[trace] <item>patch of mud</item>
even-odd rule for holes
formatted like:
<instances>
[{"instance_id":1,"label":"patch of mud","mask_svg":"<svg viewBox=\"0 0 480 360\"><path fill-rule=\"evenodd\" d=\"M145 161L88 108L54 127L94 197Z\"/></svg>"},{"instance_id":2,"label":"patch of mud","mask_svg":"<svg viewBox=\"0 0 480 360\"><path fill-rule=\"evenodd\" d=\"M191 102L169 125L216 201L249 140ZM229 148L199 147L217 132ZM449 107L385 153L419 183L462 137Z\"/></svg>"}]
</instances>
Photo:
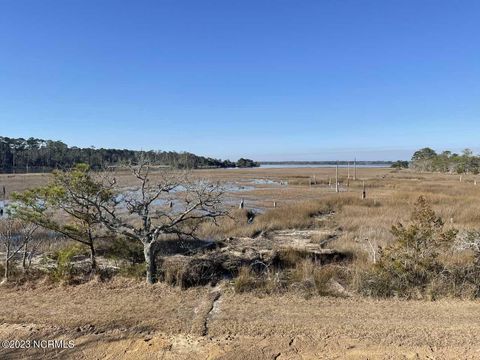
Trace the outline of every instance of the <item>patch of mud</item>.
<instances>
[{"instance_id":1,"label":"patch of mud","mask_svg":"<svg viewBox=\"0 0 480 360\"><path fill-rule=\"evenodd\" d=\"M207 336L209 329L209 322L214 315L219 313L220 309L220 299L222 291L222 286L216 286L207 296L205 300L195 309L196 318L193 323L192 328L192 333L201 336Z\"/></svg>"},{"instance_id":2,"label":"patch of mud","mask_svg":"<svg viewBox=\"0 0 480 360\"><path fill-rule=\"evenodd\" d=\"M288 182L286 181L281 181L269 179L254 179L250 181L256 185L263 185L282 186L288 186Z\"/></svg>"}]
</instances>

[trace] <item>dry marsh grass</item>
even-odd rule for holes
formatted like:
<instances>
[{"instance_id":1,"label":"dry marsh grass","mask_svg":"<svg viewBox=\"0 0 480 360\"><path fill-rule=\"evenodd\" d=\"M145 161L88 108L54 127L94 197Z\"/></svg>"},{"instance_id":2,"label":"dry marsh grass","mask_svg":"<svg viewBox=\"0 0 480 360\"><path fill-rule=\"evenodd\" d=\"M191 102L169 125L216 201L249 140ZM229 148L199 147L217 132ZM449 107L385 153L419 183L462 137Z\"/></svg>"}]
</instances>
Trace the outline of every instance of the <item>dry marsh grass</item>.
<instances>
[{"instance_id":1,"label":"dry marsh grass","mask_svg":"<svg viewBox=\"0 0 480 360\"><path fill-rule=\"evenodd\" d=\"M4 322L13 323L29 323L61 326L65 328L73 328L93 324L103 331L115 328L126 328L140 330L161 327L167 331L181 331L188 332L195 314L194 310L201 302L207 290L202 288L183 290L163 284L152 286L133 280L127 280L123 278L117 278L105 283L93 281L77 286L71 286L36 284L29 283L21 287L4 287L0 293L0 300L2 304L0 311L0 317ZM28 293L28 297L14 295L21 292ZM177 316L170 316L173 312Z\"/></svg>"},{"instance_id":2,"label":"dry marsh grass","mask_svg":"<svg viewBox=\"0 0 480 360\"><path fill-rule=\"evenodd\" d=\"M367 239L381 246L388 244L392 239L389 228L398 222L408 220L413 203L420 195L424 195L432 205L434 210L448 223L460 229L472 229L480 227L480 186L473 185L476 175L463 175L461 183L458 175L432 173L418 173L407 170L400 171L386 168L357 168L357 182L350 179L348 189L346 185L346 169L340 169L341 193L337 194L328 185L329 178L334 180L335 168L283 168L270 169L258 168L256 169L229 169L195 170L192 175L202 178L233 183L251 183L255 180L262 179L288 183L288 186L255 185L253 191L231 192L228 196L233 199L245 198L246 209L260 208L265 212L256 216L254 222L249 224L247 211L233 210L230 218L221 220L218 226L210 225L202 229L202 236L216 238L232 236L251 236L262 231L290 228L306 228L314 224L314 215L335 210L335 224L343 230L336 242L336 246L340 246L363 249L364 245L357 245ZM31 187L44 184L49 179L49 174L0 174L0 185L6 185L7 197L14 191L21 191ZM126 171L118 174L120 184L131 185L132 180ZM363 180L366 186L367 200L363 202L360 198ZM314 177L318 185L309 186L309 182ZM277 204L277 208L273 208L274 200Z\"/></svg>"},{"instance_id":3,"label":"dry marsh grass","mask_svg":"<svg viewBox=\"0 0 480 360\"><path fill-rule=\"evenodd\" d=\"M463 175L461 183L458 175L430 173L417 173L407 170L377 169L357 169L357 181L350 180L347 188L346 169L340 169L341 192L337 193L328 185L329 179L334 179L336 169L332 168L261 169L238 169L198 170L193 172L194 176L211 180L253 185L251 190L230 193L226 195L233 200L245 199L246 209L232 209L230 216L219 220L217 224L205 224L200 230L199 236L206 239L223 239L229 237L254 237L271 231L287 229L305 229L321 226L331 229L336 235L328 243L328 247L349 251L355 254L357 269L372 263L373 257L380 247L384 247L392 242L391 226L400 222L407 222L410 218L413 205L420 195L424 195L432 206L434 211L445 220L447 227L454 227L460 230L480 228L480 186L474 186L475 175ZM30 175L0 175L0 183L7 185L7 194L14 190L18 191L45 183L48 179L48 175L42 174ZM270 180L289 184L281 187L277 184L266 184L254 185L257 179ZM129 185L131 180L126 172L119 174L121 184ZM330 213L334 213L332 219L319 223L319 218ZM364 181L367 195L367 200L360 199ZM310 180L315 176L316 184L310 185ZM278 207L272 208L274 200ZM313 241L322 241L322 237Z\"/></svg>"}]
</instances>

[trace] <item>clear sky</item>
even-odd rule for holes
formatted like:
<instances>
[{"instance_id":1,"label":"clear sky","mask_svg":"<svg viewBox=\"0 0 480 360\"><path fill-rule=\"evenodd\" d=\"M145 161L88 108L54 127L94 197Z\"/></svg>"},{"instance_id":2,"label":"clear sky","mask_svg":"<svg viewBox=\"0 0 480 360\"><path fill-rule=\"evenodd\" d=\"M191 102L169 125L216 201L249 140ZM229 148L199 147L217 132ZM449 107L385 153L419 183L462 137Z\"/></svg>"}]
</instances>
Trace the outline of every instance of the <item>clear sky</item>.
<instances>
[{"instance_id":1,"label":"clear sky","mask_svg":"<svg viewBox=\"0 0 480 360\"><path fill-rule=\"evenodd\" d=\"M246 156L259 160L328 160L358 158L363 160L409 158L415 149L426 146L441 150L480 149L480 1L404 0L131 0L0 0L0 135L12 137L36 137L66 141L68 145L189 151L202 155L235 159Z\"/></svg>"}]
</instances>

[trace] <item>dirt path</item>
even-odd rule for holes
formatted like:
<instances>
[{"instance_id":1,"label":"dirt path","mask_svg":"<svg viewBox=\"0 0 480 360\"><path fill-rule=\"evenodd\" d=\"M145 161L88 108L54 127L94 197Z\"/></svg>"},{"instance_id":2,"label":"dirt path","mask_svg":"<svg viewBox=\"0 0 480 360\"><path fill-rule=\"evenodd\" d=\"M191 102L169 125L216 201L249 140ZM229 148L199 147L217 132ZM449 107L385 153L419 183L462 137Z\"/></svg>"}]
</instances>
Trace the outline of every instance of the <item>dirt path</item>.
<instances>
[{"instance_id":1,"label":"dirt path","mask_svg":"<svg viewBox=\"0 0 480 360\"><path fill-rule=\"evenodd\" d=\"M237 295L227 289L221 292L210 288L182 291L161 285L152 287L117 280L112 284L87 284L75 287L23 289L0 289L0 340L62 339L75 341L74 349L20 350L0 349L1 359L183 359L432 359L480 359L480 303L469 301L444 301L432 302L384 300L380 301L358 298L347 299L316 297L307 300L299 296L268 296L261 298L250 295Z\"/></svg>"},{"instance_id":2,"label":"dirt path","mask_svg":"<svg viewBox=\"0 0 480 360\"><path fill-rule=\"evenodd\" d=\"M209 331L209 324L213 315L218 311L220 298L222 294L222 286L217 286L210 292L200 306L195 309L196 317L193 323L191 333L201 336L207 336Z\"/></svg>"}]
</instances>

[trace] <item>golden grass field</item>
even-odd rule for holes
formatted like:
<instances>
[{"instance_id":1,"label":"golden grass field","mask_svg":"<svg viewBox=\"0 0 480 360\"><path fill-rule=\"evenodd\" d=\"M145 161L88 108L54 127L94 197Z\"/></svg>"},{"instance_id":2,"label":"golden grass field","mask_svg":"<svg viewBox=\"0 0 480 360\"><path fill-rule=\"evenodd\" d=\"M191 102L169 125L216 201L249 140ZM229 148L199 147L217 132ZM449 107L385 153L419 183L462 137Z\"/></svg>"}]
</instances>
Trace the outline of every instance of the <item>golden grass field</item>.
<instances>
[{"instance_id":1,"label":"golden grass field","mask_svg":"<svg viewBox=\"0 0 480 360\"><path fill-rule=\"evenodd\" d=\"M220 301L211 295L220 290L206 286L184 290L161 283L150 287L137 280L117 278L105 283L94 280L78 286L37 283L0 288L0 339L61 338L75 339L77 348L49 352L0 349L0 359L36 358L116 359L342 359L480 359L479 323L480 303L476 300L405 301L395 300L375 300L356 295L346 298L316 296L308 299L300 293L272 294L237 294L232 287L223 286ZM198 170L193 172L194 176L244 186L245 190L228 192L228 205L234 209L243 198L247 209L255 209L261 213L251 226L238 226L233 219L224 219L218 227L205 227L202 231L203 236L219 239L232 236L248 236L259 231L313 228L316 220L306 214L316 210L328 211L333 214L321 223L323 234L336 234L327 247L348 250L357 255L353 266L361 267L371 262L371 247L385 246L394 240L390 230L395 223L408 221L414 202L423 194L449 227L460 229L480 229L480 186L474 185L475 175L460 175L422 173L381 168L358 168L356 182L351 177L347 187L347 169L340 169L340 194L329 186L329 179L334 184L335 168L260 169ZM0 186L6 185L7 195L48 182L48 174L0 175ZM117 176L123 185L132 185L126 172ZM367 200L360 199L364 181Z\"/></svg>"},{"instance_id":2,"label":"golden grass field","mask_svg":"<svg viewBox=\"0 0 480 360\"><path fill-rule=\"evenodd\" d=\"M328 203L334 207L341 206L341 210L335 214L335 225L342 230L334 246L345 248L364 248L365 239L379 246L383 246L392 240L391 226L400 221L408 221L414 203L420 195L424 195L431 204L436 213L450 225L458 229L474 229L480 227L480 185L474 185L475 175L467 175L423 173L385 168L357 168L357 181L353 181L353 169L350 170L349 186L347 187L347 169L343 168L339 170L340 193L335 193L334 187L328 187L329 178L334 185L335 168L283 168L271 169L256 168L252 169L231 169L195 170L192 175L216 181L244 186L248 190L228 193L228 206L234 207L244 198L246 208L272 210L274 201L278 208L273 212L268 213L254 226L267 227L274 222L285 227L294 227L302 221L302 208L316 206ZM7 190L7 199L12 192L44 184L48 181L49 174L10 174L0 176L0 186L5 185ZM128 172L122 172L116 175L119 183L126 186L134 184ZM273 180L275 184L253 184L253 180ZM228 229L214 229L218 236L228 236ZM361 201L362 183L365 182L367 201ZM318 183L309 185L314 177ZM288 186L276 184L288 182ZM234 229L241 233L246 229ZM253 230L248 228L247 233Z\"/></svg>"}]
</instances>

